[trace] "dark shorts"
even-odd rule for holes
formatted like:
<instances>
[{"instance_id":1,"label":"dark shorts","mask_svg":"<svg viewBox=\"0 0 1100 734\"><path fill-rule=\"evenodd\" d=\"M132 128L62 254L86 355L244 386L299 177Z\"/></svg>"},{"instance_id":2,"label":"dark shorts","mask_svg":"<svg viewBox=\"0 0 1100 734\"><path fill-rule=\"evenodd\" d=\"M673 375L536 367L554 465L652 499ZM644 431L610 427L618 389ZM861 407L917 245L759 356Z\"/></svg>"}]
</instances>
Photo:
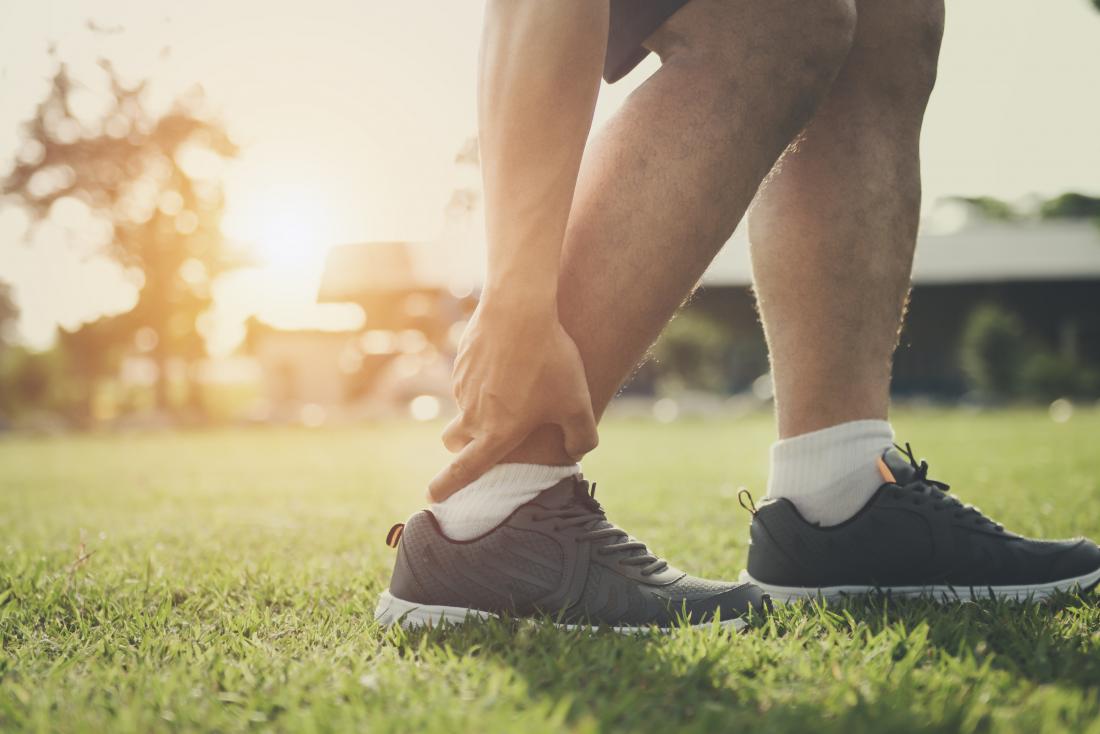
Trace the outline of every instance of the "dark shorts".
<instances>
[{"instance_id":1,"label":"dark shorts","mask_svg":"<svg viewBox=\"0 0 1100 734\"><path fill-rule=\"evenodd\" d=\"M623 77L643 60L649 52L641 44L688 0L610 0L610 24L608 44L603 76L607 82L612 83Z\"/></svg>"}]
</instances>

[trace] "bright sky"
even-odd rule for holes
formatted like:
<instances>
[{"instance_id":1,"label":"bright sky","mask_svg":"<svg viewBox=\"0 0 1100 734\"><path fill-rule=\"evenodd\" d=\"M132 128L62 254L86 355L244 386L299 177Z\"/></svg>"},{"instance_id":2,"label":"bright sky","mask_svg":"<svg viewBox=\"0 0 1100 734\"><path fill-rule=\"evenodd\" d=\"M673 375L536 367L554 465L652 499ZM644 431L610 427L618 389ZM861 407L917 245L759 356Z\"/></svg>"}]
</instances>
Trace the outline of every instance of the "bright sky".
<instances>
[{"instance_id":1,"label":"bright sky","mask_svg":"<svg viewBox=\"0 0 1100 734\"><path fill-rule=\"evenodd\" d=\"M54 66L46 51L52 41L79 77L100 56L109 56L128 78L152 77L163 100L199 81L244 149L227 174L227 234L254 245L266 266L230 276L218 289L219 347L231 346L240 320L252 311L282 326L340 322L342 314L310 307L326 248L336 243L380 239L431 239L440 235L443 208L460 177L453 156L475 129L475 74L481 3L428 0L313 0L308 5L270 0L192 0L185 4L163 0L25 0L0 4L0 171L5 170L18 142L18 127L43 95ZM961 0L950 3L938 85L925 123L923 162L926 202L951 194L985 194L1012 199L1073 189L1100 194L1100 97L1096 73L1100 66L1100 16L1086 0ZM48 345L56 323L72 327L103 312L128 308L135 295L109 264L89 253L81 224L43 229L27 244L26 219L10 205L0 205L0 278L13 283L23 312L19 335L31 345ZM657 65L652 58L621 83L604 89L597 116L602 121ZM123 32L93 35L84 25L89 18L102 28L123 27Z\"/></svg>"}]
</instances>

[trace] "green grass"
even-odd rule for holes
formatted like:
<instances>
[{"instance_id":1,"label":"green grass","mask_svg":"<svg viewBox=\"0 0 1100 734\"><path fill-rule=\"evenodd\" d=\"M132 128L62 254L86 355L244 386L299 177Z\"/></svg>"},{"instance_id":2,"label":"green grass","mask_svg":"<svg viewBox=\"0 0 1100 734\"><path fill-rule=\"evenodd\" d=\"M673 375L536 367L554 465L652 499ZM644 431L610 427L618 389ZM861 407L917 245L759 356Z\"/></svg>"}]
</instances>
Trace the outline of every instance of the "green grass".
<instances>
[{"instance_id":1,"label":"green grass","mask_svg":"<svg viewBox=\"0 0 1100 734\"><path fill-rule=\"evenodd\" d=\"M621 638L609 633L562 632L540 623L499 622L424 633L384 632L372 622L373 604L387 581L393 553L383 542L387 528L420 506L422 489L442 460L434 425L401 424L332 430L258 430L179 434L0 440L0 730L104 731L245 730L326 731L678 731L1100 731L1100 614L1095 599L1063 598L1048 606L981 603L940 608L919 602L788 609L739 636L712 629ZM745 561L748 515L736 505L739 484L763 495L770 420L757 415L741 421L693 422L664 426L638 422L609 422L599 451L585 465L612 517L681 567L710 576L734 576ZM1100 412L1090 409L1059 425L1042 413L899 413L894 424L960 496L1028 535L1100 535Z\"/></svg>"}]
</instances>

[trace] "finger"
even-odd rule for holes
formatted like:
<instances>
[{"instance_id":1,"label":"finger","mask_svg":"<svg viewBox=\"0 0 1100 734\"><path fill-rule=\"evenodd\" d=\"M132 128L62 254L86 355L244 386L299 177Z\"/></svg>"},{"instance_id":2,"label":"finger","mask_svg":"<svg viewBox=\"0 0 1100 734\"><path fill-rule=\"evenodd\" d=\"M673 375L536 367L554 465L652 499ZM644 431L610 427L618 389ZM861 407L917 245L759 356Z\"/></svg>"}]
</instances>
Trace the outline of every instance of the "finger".
<instances>
[{"instance_id":1,"label":"finger","mask_svg":"<svg viewBox=\"0 0 1100 734\"><path fill-rule=\"evenodd\" d=\"M441 501L478 478L496 464L517 446L522 437L505 441L480 437L467 444L452 461L449 465L436 475L429 485L429 498L435 502Z\"/></svg>"},{"instance_id":2,"label":"finger","mask_svg":"<svg viewBox=\"0 0 1100 734\"><path fill-rule=\"evenodd\" d=\"M597 425L591 410L574 414L560 424L564 438L564 447L566 452L574 461L578 461L587 453L597 447L599 441Z\"/></svg>"},{"instance_id":3,"label":"finger","mask_svg":"<svg viewBox=\"0 0 1100 734\"><path fill-rule=\"evenodd\" d=\"M459 415L450 422L445 428L442 434L442 441L447 450L453 453L459 453L473 438L465 424L464 415Z\"/></svg>"}]
</instances>

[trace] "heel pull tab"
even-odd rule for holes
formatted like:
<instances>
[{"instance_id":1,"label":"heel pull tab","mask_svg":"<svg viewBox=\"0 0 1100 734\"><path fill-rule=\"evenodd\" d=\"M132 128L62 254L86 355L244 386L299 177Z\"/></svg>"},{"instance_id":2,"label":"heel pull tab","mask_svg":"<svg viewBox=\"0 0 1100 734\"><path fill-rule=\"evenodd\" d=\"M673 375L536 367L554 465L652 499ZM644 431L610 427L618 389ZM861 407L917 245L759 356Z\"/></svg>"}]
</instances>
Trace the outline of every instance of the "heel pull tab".
<instances>
[{"instance_id":1,"label":"heel pull tab","mask_svg":"<svg viewBox=\"0 0 1100 734\"><path fill-rule=\"evenodd\" d=\"M897 484L897 479L889 467L885 462L881 456L878 457L876 466L883 481L889 484Z\"/></svg>"},{"instance_id":2,"label":"heel pull tab","mask_svg":"<svg viewBox=\"0 0 1100 734\"><path fill-rule=\"evenodd\" d=\"M738 491L738 499L740 506L754 516L758 513L752 495L745 487L741 487Z\"/></svg>"},{"instance_id":3,"label":"heel pull tab","mask_svg":"<svg viewBox=\"0 0 1100 734\"><path fill-rule=\"evenodd\" d=\"M406 523L397 523L391 527L386 536L386 545L392 548L396 548L400 541Z\"/></svg>"}]
</instances>

